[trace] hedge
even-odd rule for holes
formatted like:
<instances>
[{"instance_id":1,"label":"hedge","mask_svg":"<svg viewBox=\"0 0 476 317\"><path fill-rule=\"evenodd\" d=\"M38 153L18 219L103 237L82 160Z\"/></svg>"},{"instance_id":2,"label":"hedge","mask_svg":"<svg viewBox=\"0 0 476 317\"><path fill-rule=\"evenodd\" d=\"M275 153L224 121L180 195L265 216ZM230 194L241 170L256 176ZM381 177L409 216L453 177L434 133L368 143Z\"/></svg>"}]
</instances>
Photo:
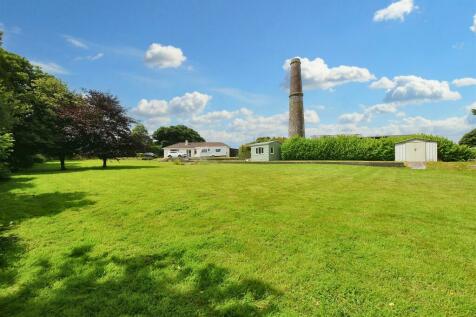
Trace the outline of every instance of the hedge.
<instances>
[{"instance_id":1,"label":"hedge","mask_svg":"<svg viewBox=\"0 0 476 317\"><path fill-rule=\"evenodd\" d=\"M299 137L289 139L284 142L281 149L282 160L353 160L376 161L393 161L395 143L413 138L420 138L438 142L438 159L444 161L465 161L476 158L475 152L465 145L459 145L446 138L437 136L420 134L401 137L387 137L378 139L355 136L331 136L312 139L299 138Z\"/></svg>"}]
</instances>

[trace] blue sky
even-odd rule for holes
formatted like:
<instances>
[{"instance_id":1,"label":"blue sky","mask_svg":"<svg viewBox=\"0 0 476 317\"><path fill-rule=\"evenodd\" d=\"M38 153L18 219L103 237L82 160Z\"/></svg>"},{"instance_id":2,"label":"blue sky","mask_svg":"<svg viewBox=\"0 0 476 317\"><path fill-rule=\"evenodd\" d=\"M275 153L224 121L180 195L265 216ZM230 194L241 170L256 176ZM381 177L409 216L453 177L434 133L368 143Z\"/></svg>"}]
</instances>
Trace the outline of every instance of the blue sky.
<instances>
[{"instance_id":1,"label":"blue sky","mask_svg":"<svg viewBox=\"0 0 476 317\"><path fill-rule=\"evenodd\" d=\"M439 134L458 140L463 133L475 127L476 121L469 114L470 107L476 107L476 1L472 0L286 1L102 1L0 1L0 27L5 31L4 48L24 56L56 75L74 89L91 88L110 92L118 96L131 115L145 124L151 132L160 126L181 123L194 127L209 141L224 141L234 146L252 140L258 136L287 135L288 93L286 83L286 60L296 56L302 57L307 135L349 133L372 135L423 132Z\"/></svg>"}]
</instances>

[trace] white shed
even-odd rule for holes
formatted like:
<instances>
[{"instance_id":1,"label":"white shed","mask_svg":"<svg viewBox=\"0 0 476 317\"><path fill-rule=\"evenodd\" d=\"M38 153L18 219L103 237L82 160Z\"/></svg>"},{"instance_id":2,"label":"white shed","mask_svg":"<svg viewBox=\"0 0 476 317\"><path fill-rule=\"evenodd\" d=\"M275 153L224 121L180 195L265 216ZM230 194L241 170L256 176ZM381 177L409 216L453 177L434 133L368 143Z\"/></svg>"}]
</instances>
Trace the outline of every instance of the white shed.
<instances>
[{"instance_id":1,"label":"white shed","mask_svg":"<svg viewBox=\"0 0 476 317\"><path fill-rule=\"evenodd\" d=\"M437 142L421 139L415 138L399 142L395 144L395 161L420 162L433 161L437 161Z\"/></svg>"}]
</instances>

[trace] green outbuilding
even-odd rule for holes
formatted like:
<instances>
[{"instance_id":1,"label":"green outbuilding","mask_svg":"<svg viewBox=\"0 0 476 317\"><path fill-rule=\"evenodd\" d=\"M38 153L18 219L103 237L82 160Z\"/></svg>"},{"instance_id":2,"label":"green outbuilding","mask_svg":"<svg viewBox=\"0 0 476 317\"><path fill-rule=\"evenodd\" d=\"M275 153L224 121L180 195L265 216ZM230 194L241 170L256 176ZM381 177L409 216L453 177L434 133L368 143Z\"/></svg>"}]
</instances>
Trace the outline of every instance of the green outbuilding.
<instances>
[{"instance_id":1,"label":"green outbuilding","mask_svg":"<svg viewBox=\"0 0 476 317\"><path fill-rule=\"evenodd\" d=\"M281 144L277 141L269 141L267 142L256 143L251 145L251 156L250 161L269 161L280 160L280 150Z\"/></svg>"}]
</instances>

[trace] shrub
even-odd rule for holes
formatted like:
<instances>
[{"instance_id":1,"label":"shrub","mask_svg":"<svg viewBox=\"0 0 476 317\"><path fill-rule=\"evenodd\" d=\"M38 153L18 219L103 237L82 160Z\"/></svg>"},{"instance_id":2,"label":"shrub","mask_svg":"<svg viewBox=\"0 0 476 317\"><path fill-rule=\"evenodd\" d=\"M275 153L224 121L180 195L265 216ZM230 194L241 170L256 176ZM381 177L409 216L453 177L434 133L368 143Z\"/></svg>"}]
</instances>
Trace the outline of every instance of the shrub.
<instances>
[{"instance_id":1,"label":"shrub","mask_svg":"<svg viewBox=\"0 0 476 317\"><path fill-rule=\"evenodd\" d=\"M163 157L164 156L164 152L163 148L159 145L154 144L149 147L150 152L154 153L155 154L159 157Z\"/></svg>"},{"instance_id":2,"label":"shrub","mask_svg":"<svg viewBox=\"0 0 476 317\"><path fill-rule=\"evenodd\" d=\"M473 130L467 133L463 136L459 142L460 145L466 145L470 147L476 147L476 129L473 129Z\"/></svg>"},{"instance_id":3,"label":"shrub","mask_svg":"<svg viewBox=\"0 0 476 317\"><path fill-rule=\"evenodd\" d=\"M32 161L35 163L43 163L47 161L47 158L42 154L36 154L32 156Z\"/></svg>"},{"instance_id":4,"label":"shrub","mask_svg":"<svg viewBox=\"0 0 476 317\"><path fill-rule=\"evenodd\" d=\"M244 144L245 145L241 145L239 148L238 158L242 160L249 159L251 156L251 149L250 144Z\"/></svg>"},{"instance_id":5,"label":"shrub","mask_svg":"<svg viewBox=\"0 0 476 317\"><path fill-rule=\"evenodd\" d=\"M5 178L7 178L10 174L10 170L7 161L13 149L13 145L14 141L13 136L9 133L5 133L1 134L0 132L0 179Z\"/></svg>"},{"instance_id":6,"label":"shrub","mask_svg":"<svg viewBox=\"0 0 476 317\"><path fill-rule=\"evenodd\" d=\"M421 138L438 142L438 156L440 160L447 161L465 161L476 157L474 153L468 146L456 144L450 140L443 137L419 134L410 136L400 137L388 137L379 139L354 136L332 136L313 139L306 139L298 137L286 140L283 144L281 150L282 159L287 160L357 160L380 161L393 161L395 143L411 138Z\"/></svg>"}]
</instances>

